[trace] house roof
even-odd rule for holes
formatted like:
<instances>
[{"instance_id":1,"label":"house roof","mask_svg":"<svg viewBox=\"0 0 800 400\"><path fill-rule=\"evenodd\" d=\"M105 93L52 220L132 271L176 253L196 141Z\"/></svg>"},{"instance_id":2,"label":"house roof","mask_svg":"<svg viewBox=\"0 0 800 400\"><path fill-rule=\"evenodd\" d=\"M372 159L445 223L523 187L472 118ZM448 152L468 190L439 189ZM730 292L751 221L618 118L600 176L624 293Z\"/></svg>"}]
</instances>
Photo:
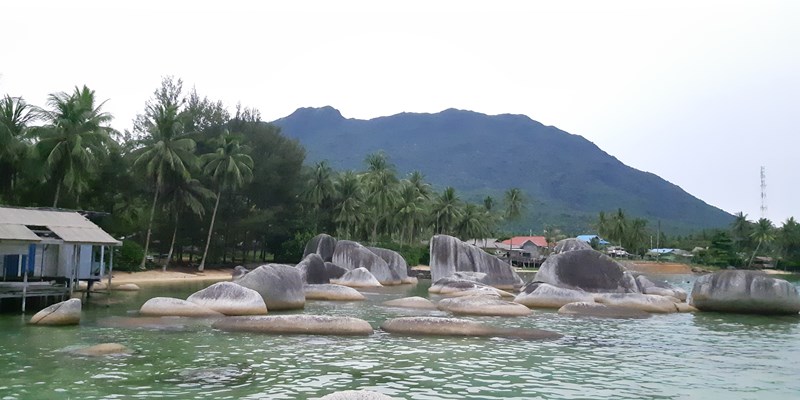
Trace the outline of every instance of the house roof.
<instances>
[{"instance_id":1,"label":"house roof","mask_svg":"<svg viewBox=\"0 0 800 400\"><path fill-rule=\"evenodd\" d=\"M611 243L603 239L597 235L591 234L586 234L584 235L577 235L576 239L589 243L592 239L597 238L599 242L599 244L603 245L607 245Z\"/></svg>"},{"instance_id":2,"label":"house roof","mask_svg":"<svg viewBox=\"0 0 800 400\"><path fill-rule=\"evenodd\" d=\"M77 212L23 208L0 207L0 239L33 242L41 241L41 237L34 232L30 227L45 227L54 233L65 243L107 245L120 245L121 243L96 225Z\"/></svg>"},{"instance_id":3,"label":"house roof","mask_svg":"<svg viewBox=\"0 0 800 400\"><path fill-rule=\"evenodd\" d=\"M510 239L502 241L501 243L506 245L510 245L519 247L523 246L526 242L530 242L539 247L546 247L548 246L546 238L543 236L517 236Z\"/></svg>"}]
</instances>

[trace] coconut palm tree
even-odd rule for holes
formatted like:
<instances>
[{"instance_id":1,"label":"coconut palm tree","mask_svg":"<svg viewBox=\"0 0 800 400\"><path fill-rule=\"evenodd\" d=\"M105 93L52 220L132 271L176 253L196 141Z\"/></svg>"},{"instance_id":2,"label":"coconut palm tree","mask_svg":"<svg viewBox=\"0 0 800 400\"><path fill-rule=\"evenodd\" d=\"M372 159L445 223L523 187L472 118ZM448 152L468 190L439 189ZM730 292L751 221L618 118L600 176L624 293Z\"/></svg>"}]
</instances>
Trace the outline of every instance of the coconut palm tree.
<instances>
[{"instance_id":1,"label":"coconut palm tree","mask_svg":"<svg viewBox=\"0 0 800 400\"><path fill-rule=\"evenodd\" d=\"M731 232L738 251L742 251L749 239L753 229L753 223L747 220L747 215L742 212L735 213L735 219L731 226Z\"/></svg>"},{"instance_id":2,"label":"coconut palm tree","mask_svg":"<svg viewBox=\"0 0 800 400\"><path fill-rule=\"evenodd\" d=\"M62 92L51 94L47 102L49 109L39 109L40 116L47 121L46 125L35 130L34 134L40 138L35 148L39 156L44 159L45 174L48 179L56 184L53 207L57 207L62 188L76 195L77 202L80 203L80 195L88 186L88 176L105 150L106 145L110 139L109 134L110 128L104 125L111 121L112 115L101 110L104 103L96 104L95 92L84 86L80 88L76 87L72 95Z\"/></svg>"},{"instance_id":3,"label":"coconut palm tree","mask_svg":"<svg viewBox=\"0 0 800 400\"><path fill-rule=\"evenodd\" d=\"M207 240L201 262L198 269L203 272L214 227L217 212L222 192L238 190L252 179L253 159L247 154L247 147L240 144L240 138L225 131L218 139L218 148L212 153L204 154L201 158L204 172L216 186L217 190L215 203L209 228Z\"/></svg>"},{"instance_id":4,"label":"coconut palm tree","mask_svg":"<svg viewBox=\"0 0 800 400\"><path fill-rule=\"evenodd\" d=\"M21 162L26 150L26 143L23 138L27 131L30 123L35 120L36 115L33 110L22 98L5 95L0 102L0 193L14 193L14 186Z\"/></svg>"},{"instance_id":5,"label":"coconut palm tree","mask_svg":"<svg viewBox=\"0 0 800 400\"><path fill-rule=\"evenodd\" d=\"M186 180L180 177L167 186L164 196L168 205L167 210L174 218L173 225L174 223L173 233L168 254L161 269L165 272L172 257L181 215L185 211L189 211L198 216L202 217L205 211L204 205L205 201L214 197L214 192L204 187L198 179L192 179Z\"/></svg>"},{"instance_id":6,"label":"coconut palm tree","mask_svg":"<svg viewBox=\"0 0 800 400\"><path fill-rule=\"evenodd\" d=\"M748 264L748 268L751 267L753 261L763 242L764 243L770 243L776 238L774 226L771 221L765 218L760 218L757 222L751 235L752 238L757 241L757 245L752 255Z\"/></svg>"},{"instance_id":7,"label":"coconut palm tree","mask_svg":"<svg viewBox=\"0 0 800 400\"><path fill-rule=\"evenodd\" d=\"M446 187L440 195L435 198L432 207L432 214L434 222L434 231L437 233L443 233L450 234L454 233L454 229L458 220L461 216L461 208L460 210L461 201L453 187Z\"/></svg>"},{"instance_id":8,"label":"coconut palm tree","mask_svg":"<svg viewBox=\"0 0 800 400\"><path fill-rule=\"evenodd\" d=\"M153 185L153 199L151 205L143 258L139 268L144 269L152 231L152 226L159 195L165 188L169 177L173 177L173 182L187 181L191 178L190 169L197 164L197 158L195 154L196 142L187 136L179 119L178 104L167 101L156 104L148 104L147 117L144 124L148 136L143 139L143 146L133 152L134 159L133 168L141 171Z\"/></svg>"},{"instance_id":9,"label":"coconut palm tree","mask_svg":"<svg viewBox=\"0 0 800 400\"><path fill-rule=\"evenodd\" d=\"M416 170L410 173L408 180L414 187L417 191L417 193L425 199L430 199L432 194L431 185L425 181L424 175Z\"/></svg>"},{"instance_id":10,"label":"coconut palm tree","mask_svg":"<svg viewBox=\"0 0 800 400\"><path fill-rule=\"evenodd\" d=\"M525 201L523 192L518 188L510 188L504 193L505 213L505 217L510 220L513 220L519 218L525 208Z\"/></svg>"},{"instance_id":11,"label":"coconut palm tree","mask_svg":"<svg viewBox=\"0 0 800 400\"><path fill-rule=\"evenodd\" d=\"M364 191L357 175L352 171L346 171L337 177L334 186L337 201L334 210L334 221L340 225L340 235L347 239L351 238L360 220L360 214L364 199L363 200Z\"/></svg>"},{"instance_id":12,"label":"coconut palm tree","mask_svg":"<svg viewBox=\"0 0 800 400\"><path fill-rule=\"evenodd\" d=\"M395 217L401 233L400 242L404 244L406 237L410 243L413 243L416 230L421 224L425 214L426 208L425 209L426 198L421 194L417 185L409 180L401 181L398 197L397 209L395 213Z\"/></svg>"},{"instance_id":13,"label":"coconut palm tree","mask_svg":"<svg viewBox=\"0 0 800 400\"><path fill-rule=\"evenodd\" d=\"M366 158L367 171L364 177L365 181L367 213L367 220L371 227L371 239L372 243L376 243L379 224L384 223L385 226L392 215L390 214L394 207L396 194L397 190L396 186L398 181L396 175L394 167L388 160L388 156L381 152L369 154Z\"/></svg>"},{"instance_id":14,"label":"coconut palm tree","mask_svg":"<svg viewBox=\"0 0 800 400\"><path fill-rule=\"evenodd\" d=\"M628 222L625 215L623 210L620 207L615 214L611 216L610 224L609 239L616 242L622 246L622 242L626 236L628 229Z\"/></svg>"},{"instance_id":15,"label":"coconut palm tree","mask_svg":"<svg viewBox=\"0 0 800 400\"><path fill-rule=\"evenodd\" d=\"M489 233L487 215L481 208L483 207L468 202L463 208L456 229L457 234L463 241L472 238L485 238Z\"/></svg>"},{"instance_id":16,"label":"coconut palm tree","mask_svg":"<svg viewBox=\"0 0 800 400\"><path fill-rule=\"evenodd\" d=\"M604 211L600 211L598 215L598 219L596 224L597 234L602 237L606 237L611 238L611 220L608 219Z\"/></svg>"},{"instance_id":17,"label":"coconut palm tree","mask_svg":"<svg viewBox=\"0 0 800 400\"><path fill-rule=\"evenodd\" d=\"M318 222L321 216L320 211L328 202L329 204L335 193L334 186L334 175L332 170L327 161L324 160L317 163L313 168L311 176L308 180L306 190L303 195L306 200L312 205L315 213L314 230L318 231Z\"/></svg>"}]
</instances>

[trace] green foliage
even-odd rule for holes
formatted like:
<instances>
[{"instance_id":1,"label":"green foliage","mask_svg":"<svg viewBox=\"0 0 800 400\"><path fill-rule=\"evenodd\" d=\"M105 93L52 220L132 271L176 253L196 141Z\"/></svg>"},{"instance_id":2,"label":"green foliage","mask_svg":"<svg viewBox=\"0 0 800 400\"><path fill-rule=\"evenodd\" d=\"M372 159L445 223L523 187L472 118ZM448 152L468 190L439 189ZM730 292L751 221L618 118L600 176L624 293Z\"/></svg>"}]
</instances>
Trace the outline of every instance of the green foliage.
<instances>
[{"instance_id":1,"label":"green foliage","mask_svg":"<svg viewBox=\"0 0 800 400\"><path fill-rule=\"evenodd\" d=\"M120 271L138 271L143 270L140 266L140 262L144 257L144 250L141 245L131 240L124 240L121 247L115 248L114 269Z\"/></svg>"},{"instance_id":2,"label":"green foliage","mask_svg":"<svg viewBox=\"0 0 800 400\"><path fill-rule=\"evenodd\" d=\"M315 234L309 231L297 231L291 239L286 241L281 244L279 250L274 253L274 261L280 263L298 263L302 258L306 243L312 239L315 235Z\"/></svg>"},{"instance_id":3,"label":"green foliage","mask_svg":"<svg viewBox=\"0 0 800 400\"><path fill-rule=\"evenodd\" d=\"M425 245L403 245L393 242L381 242L376 246L379 247L389 249L400 253L406 261L409 266L412 267L419 265L428 265L430 261L429 247Z\"/></svg>"}]
</instances>

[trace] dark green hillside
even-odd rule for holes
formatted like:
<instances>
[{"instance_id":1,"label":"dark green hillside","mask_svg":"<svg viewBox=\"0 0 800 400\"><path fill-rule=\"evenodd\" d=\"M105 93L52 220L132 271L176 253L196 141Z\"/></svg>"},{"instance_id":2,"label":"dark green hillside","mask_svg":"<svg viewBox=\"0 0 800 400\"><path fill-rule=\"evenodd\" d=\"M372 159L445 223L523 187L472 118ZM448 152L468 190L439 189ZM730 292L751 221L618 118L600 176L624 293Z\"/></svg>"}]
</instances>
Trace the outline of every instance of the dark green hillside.
<instances>
[{"instance_id":1,"label":"dark green hillside","mask_svg":"<svg viewBox=\"0 0 800 400\"><path fill-rule=\"evenodd\" d=\"M346 119L333 107L299 109L289 116L273 122L288 136L297 139L307 148L310 162L325 159L338 169L361 169L365 155L381 150L386 152L402 174L418 169L435 185L453 185L467 197L478 198L490 194L498 196L507 188L517 186L534 199L527 217L517 224L518 229L539 229L545 224L554 224L570 231L589 230L589 224L599 211L623 208L629 215L643 217L652 221L660 219L665 230L675 233L730 224L733 217L721 210L707 204L657 176L628 167L584 138L540 123L522 115L502 115L490 116L469 111L450 109L434 114L405 113L368 120Z\"/></svg>"}]
</instances>

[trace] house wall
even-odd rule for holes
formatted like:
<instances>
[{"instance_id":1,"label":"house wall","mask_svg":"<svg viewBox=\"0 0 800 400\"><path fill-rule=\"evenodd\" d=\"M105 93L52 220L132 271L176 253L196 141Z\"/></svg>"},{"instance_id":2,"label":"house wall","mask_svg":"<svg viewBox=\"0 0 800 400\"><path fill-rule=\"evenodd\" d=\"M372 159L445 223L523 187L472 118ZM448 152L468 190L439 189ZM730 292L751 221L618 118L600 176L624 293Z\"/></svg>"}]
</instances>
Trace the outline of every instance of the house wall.
<instances>
[{"instance_id":1,"label":"house wall","mask_svg":"<svg viewBox=\"0 0 800 400\"><path fill-rule=\"evenodd\" d=\"M6 255L27 255L28 251L29 243L21 242L15 242L4 242L0 243L0 276L3 276L5 272L4 257Z\"/></svg>"},{"instance_id":2,"label":"house wall","mask_svg":"<svg viewBox=\"0 0 800 400\"><path fill-rule=\"evenodd\" d=\"M59 250L60 246L56 244L48 244L44 245L38 245L37 248L35 269L34 276L44 276L49 277L58 276L59 260Z\"/></svg>"}]
</instances>

